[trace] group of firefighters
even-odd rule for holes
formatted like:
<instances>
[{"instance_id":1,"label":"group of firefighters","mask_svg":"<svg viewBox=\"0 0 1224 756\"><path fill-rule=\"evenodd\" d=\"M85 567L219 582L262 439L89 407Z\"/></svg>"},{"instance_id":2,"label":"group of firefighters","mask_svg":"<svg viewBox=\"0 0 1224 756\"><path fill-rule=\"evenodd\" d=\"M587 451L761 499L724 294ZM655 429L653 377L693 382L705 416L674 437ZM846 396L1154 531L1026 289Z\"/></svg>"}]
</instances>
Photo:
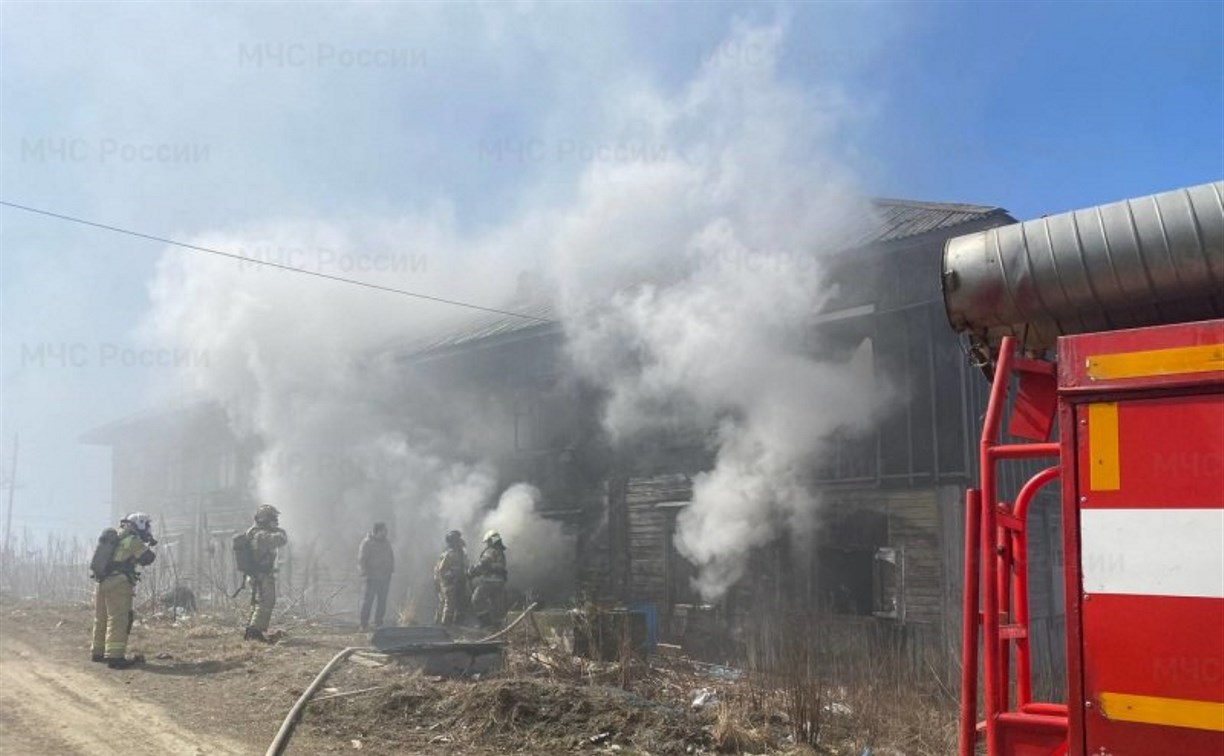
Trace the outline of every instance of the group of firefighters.
<instances>
[{"instance_id":1,"label":"group of firefighters","mask_svg":"<svg viewBox=\"0 0 1224 756\"><path fill-rule=\"evenodd\" d=\"M96 585L91 658L113 669L124 669L140 662L126 655L127 642L134 617L133 602L140 567L153 563L157 541L152 534L152 517L138 511L122 518L117 529L104 531L91 566ZM507 572L505 548L500 533L491 529L482 536L484 547L476 563L469 566L462 533L454 529L445 536L445 548L433 569L438 605L435 622L444 625L458 625L469 609L482 627L500 626L505 617ZM269 625L276 600L276 563L278 550L287 544L287 534L279 525L279 511L269 504L257 507L252 526L234 539L242 539L248 564L239 566L252 593L252 609L243 639L270 642ZM357 563L364 585L359 624L364 632L369 629L372 609L375 627L383 625L390 582L395 566L394 550L389 540L385 523L376 522L359 547Z\"/></svg>"},{"instance_id":2,"label":"group of firefighters","mask_svg":"<svg viewBox=\"0 0 1224 756\"><path fill-rule=\"evenodd\" d=\"M445 548L434 567L434 581L437 594L437 607L435 622L442 625L458 625L469 606L478 623L483 627L499 626L504 621L507 573L505 547L500 534L495 530L487 530L482 539L484 547L476 564L469 566L463 536L458 530L452 530L445 536ZM372 607L375 626L382 626L391 577L394 570L394 553L388 538L385 524L377 521L360 545L358 556L358 564L365 586L360 612L361 629L367 631Z\"/></svg>"},{"instance_id":3,"label":"group of firefighters","mask_svg":"<svg viewBox=\"0 0 1224 756\"><path fill-rule=\"evenodd\" d=\"M458 624L468 604L481 627L499 626L504 621L507 573L506 550L499 533L495 530L486 531L482 539L484 546L477 562L469 568L463 539L460 531L452 530L445 536L446 547L435 567L434 575L438 598L438 607L434 622L444 625Z\"/></svg>"}]
</instances>

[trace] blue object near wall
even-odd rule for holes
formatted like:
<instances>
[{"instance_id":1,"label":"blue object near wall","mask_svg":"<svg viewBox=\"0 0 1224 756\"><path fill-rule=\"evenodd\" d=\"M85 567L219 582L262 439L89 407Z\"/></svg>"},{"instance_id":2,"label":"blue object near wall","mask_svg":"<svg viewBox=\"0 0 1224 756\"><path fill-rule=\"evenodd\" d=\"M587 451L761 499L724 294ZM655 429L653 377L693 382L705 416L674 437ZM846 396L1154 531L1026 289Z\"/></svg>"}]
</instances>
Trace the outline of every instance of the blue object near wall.
<instances>
[{"instance_id":1,"label":"blue object near wall","mask_svg":"<svg viewBox=\"0 0 1224 756\"><path fill-rule=\"evenodd\" d=\"M644 614L646 622L646 630L647 634L646 643L648 651L652 653L655 651L658 641L658 625L657 612L654 604L649 602L639 602L628 606L629 611Z\"/></svg>"}]
</instances>

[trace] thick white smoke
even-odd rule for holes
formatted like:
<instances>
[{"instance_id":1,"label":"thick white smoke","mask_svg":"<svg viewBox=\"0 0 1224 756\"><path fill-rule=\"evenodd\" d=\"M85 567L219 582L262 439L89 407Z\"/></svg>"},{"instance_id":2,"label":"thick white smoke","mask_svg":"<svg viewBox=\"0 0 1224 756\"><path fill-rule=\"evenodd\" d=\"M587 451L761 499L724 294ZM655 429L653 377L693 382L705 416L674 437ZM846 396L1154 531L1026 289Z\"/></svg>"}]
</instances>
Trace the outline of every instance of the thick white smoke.
<instances>
[{"instance_id":1,"label":"thick white smoke","mask_svg":"<svg viewBox=\"0 0 1224 756\"><path fill-rule=\"evenodd\" d=\"M605 96L606 118L591 143L637 145L637 152L589 163L571 199L525 210L518 219L474 236L455 228L449 214L332 223L285 221L200 236L198 243L380 283L480 303L505 304L522 270L544 270L556 292L572 366L580 377L605 390L604 424L611 437L624 444L660 425L713 431L716 465L696 478L693 504L679 517L679 549L698 566L701 593L715 599L742 575L749 552L785 532L811 529L817 506L807 479L830 432L867 422L873 406L850 366L818 361L808 337L810 320L829 294L819 264L866 218L851 177L837 158L842 131L854 113L845 95L833 88L814 98L781 84L770 62L782 45L782 27L739 27L725 44L755 51L752 65L714 54L688 85L668 95L639 80ZM258 495L319 539L335 541L338 525L356 539L372 519L392 519L401 544L421 554L417 570L424 570L448 528L493 527L505 534L513 578L523 590L536 587L572 558L572 544L534 512L539 493L528 487L510 487L484 518L498 494L492 463L507 445L496 408L481 406L481 397L376 358L386 345L431 335L471 315L390 295L171 250L153 287L152 327L175 344L191 344L210 357L193 366L193 389L235 407L235 420L266 440L258 472ZM355 273L336 268L360 255L392 263Z\"/></svg>"},{"instance_id":2,"label":"thick white smoke","mask_svg":"<svg viewBox=\"0 0 1224 756\"><path fill-rule=\"evenodd\" d=\"M541 494L534 486L520 483L509 487L500 497L496 507L485 516L482 523L482 531L495 530L500 533L507 548L507 561L509 568L509 586L525 592L529 591L547 595L573 584L573 570L565 568L574 563L575 538L565 533L560 522L541 518L536 513Z\"/></svg>"},{"instance_id":3,"label":"thick white smoke","mask_svg":"<svg viewBox=\"0 0 1224 756\"><path fill-rule=\"evenodd\" d=\"M695 477L693 503L678 517L678 547L697 567L701 594L717 599L743 574L750 551L785 533L809 533L818 509L809 478L831 432L866 427L879 400L862 381L864 370L820 360L810 339L812 319L829 294L821 260L854 237L868 216L845 170L833 158L845 103L835 92L815 105L778 84L768 60L780 50L780 29L744 29L727 44L761 51L760 66L743 68L716 56L678 102L656 101L651 109L662 138L688 152L689 160L656 166L609 167L591 174L563 232L563 279L571 355L586 377L609 390L604 422L615 438L627 440L659 426L715 429L715 468Z\"/></svg>"}]
</instances>

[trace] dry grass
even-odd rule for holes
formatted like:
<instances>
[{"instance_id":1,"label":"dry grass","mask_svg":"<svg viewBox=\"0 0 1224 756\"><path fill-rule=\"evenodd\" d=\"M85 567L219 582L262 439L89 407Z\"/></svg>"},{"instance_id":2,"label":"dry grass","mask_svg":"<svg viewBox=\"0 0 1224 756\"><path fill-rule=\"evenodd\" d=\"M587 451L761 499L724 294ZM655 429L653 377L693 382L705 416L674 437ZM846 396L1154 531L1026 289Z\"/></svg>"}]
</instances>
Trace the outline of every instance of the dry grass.
<instances>
[{"instance_id":1,"label":"dry grass","mask_svg":"<svg viewBox=\"0 0 1224 756\"><path fill-rule=\"evenodd\" d=\"M712 743L720 753L760 753L771 749L771 737L768 731L752 724L745 718L743 710L726 702L719 702L714 723L710 729Z\"/></svg>"},{"instance_id":2,"label":"dry grass","mask_svg":"<svg viewBox=\"0 0 1224 756\"><path fill-rule=\"evenodd\" d=\"M221 637L225 634L222 629L214 625L199 625L186 630L185 637L189 639L200 639L217 638Z\"/></svg>"},{"instance_id":3,"label":"dry grass","mask_svg":"<svg viewBox=\"0 0 1224 756\"><path fill-rule=\"evenodd\" d=\"M319 702L310 715L322 734L360 731L388 742L388 751L491 753L522 751L537 753L591 752L617 745L626 753L803 753L848 754L896 752L913 756L944 756L955 751L957 709L953 686L934 671L949 666L932 660L917 666L900 644L870 638L849 649L824 636L810 619L792 618L755 634L743 677L715 674L712 668L683 659L652 658L648 661L635 654L627 636L621 638L619 660L606 662L586 660L540 641L527 622L506 637L512 642L500 674L479 683L433 681L389 670L376 681L389 686L371 694ZM4 594L79 605L93 598L87 567L93 544L54 537L39 545L23 537L7 560L0 582ZM180 673L212 673L251 663L257 652L221 625L241 626L249 607L246 595L222 603L210 621L182 625L172 616L145 617L141 624L156 634L154 647L174 654L169 666ZM316 582L293 593L280 608L303 619L302 633L327 616L337 594ZM138 601L147 601L176 584L174 564L159 559L140 583ZM717 700L695 711L691 706L695 692L704 688L715 692ZM354 688L370 682L353 679Z\"/></svg>"},{"instance_id":4,"label":"dry grass","mask_svg":"<svg viewBox=\"0 0 1224 756\"><path fill-rule=\"evenodd\" d=\"M14 538L11 551L0 554L4 567L0 572L0 588L6 595L17 598L33 598L44 601L64 603L93 601L93 584L89 577L89 564L95 544L76 538L68 538L49 534L44 542L36 542L28 531L23 531L19 538Z\"/></svg>"}]
</instances>

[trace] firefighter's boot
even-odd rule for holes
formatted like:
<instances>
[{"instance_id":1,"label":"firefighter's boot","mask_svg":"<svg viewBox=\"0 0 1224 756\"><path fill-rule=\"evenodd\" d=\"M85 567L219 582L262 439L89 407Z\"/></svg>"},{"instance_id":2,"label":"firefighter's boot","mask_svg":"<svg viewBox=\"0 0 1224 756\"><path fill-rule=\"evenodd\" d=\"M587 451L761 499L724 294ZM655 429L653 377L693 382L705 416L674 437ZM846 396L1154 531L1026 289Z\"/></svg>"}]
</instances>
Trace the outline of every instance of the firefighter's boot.
<instances>
[{"instance_id":1,"label":"firefighter's boot","mask_svg":"<svg viewBox=\"0 0 1224 756\"><path fill-rule=\"evenodd\" d=\"M112 658L106 659L106 664L108 668L118 670L127 669L139 665L142 660L131 658L122 657L118 658Z\"/></svg>"},{"instance_id":2,"label":"firefighter's boot","mask_svg":"<svg viewBox=\"0 0 1224 756\"><path fill-rule=\"evenodd\" d=\"M244 640L253 640L267 643L268 639L262 631L252 626L248 626L245 630L244 636Z\"/></svg>"}]
</instances>

